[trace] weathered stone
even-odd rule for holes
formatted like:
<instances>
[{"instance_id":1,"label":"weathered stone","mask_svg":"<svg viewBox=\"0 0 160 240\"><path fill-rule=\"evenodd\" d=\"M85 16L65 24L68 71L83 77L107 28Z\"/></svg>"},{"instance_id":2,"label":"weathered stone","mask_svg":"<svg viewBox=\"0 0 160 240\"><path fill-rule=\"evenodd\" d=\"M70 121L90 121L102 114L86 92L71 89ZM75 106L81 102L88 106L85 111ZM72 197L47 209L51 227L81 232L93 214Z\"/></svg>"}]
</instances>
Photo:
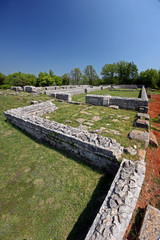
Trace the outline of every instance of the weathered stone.
<instances>
[{"instance_id":1,"label":"weathered stone","mask_svg":"<svg viewBox=\"0 0 160 240\"><path fill-rule=\"evenodd\" d=\"M145 146L147 149L149 142L149 133L145 131L146 132L144 132L137 130L132 130L129 134L129 138L132 139L137 139L142 141L145 142Z\"/></svg>"},{"instance_id":2,"label":"weathered stone","mask_svg":"<svg viewBox=\"0 0 160 240\"><path fill-rule=\"evenodd\" d=\"M135 126L140 128L144 128L148 130L149 128L149 121L147 120L140 119L138 118L135 122Z\"/></svg>"},{"instance_id":3,"label":"weathered stone","mask_svg":"<svg viewBox=\"0 0 160 240\"><path fill-rule=\"evenodd\" d=\"M111 105L108 107L115 109L119 109L119 106L115 105Z\"/></svg>"},{"instance_id":4,"label":"weathered stone","mask_svg":"<svg viewBox=\"0 0 160 240\"><path fill-rule=\"evenodd\" d=\"M137 117L138 119L147 120L149 121L150 119L149 114L141 113L137 113Z\"/></svg>"},{"instance_id":5,"label":"weathered stone","mask_svg":"<svg viewBox=\"0 0 160 240\"><path fill-rule=\"evenodd\" d=\"M149 142L152 146L157 147L159 146L158 143L156 136L154 135L152 131L149 131L150 138Z\"/></svg>"},{"instance_id":6,"label":"weathered stone","mask_svg":"<svg viewBox=\"0 0 160 240\"><path fill-rule=\"evenodd\" d=\"M102 118L98 116L94 116L92 119L92 121L98 121L102 119Z\"/></svg>"},{"instance_id":7,"label":"weathered stone","mask_svg":"<svg viewBox=\"0 0 160 240\"><path fill-rule=\"evenodd\" d=\"M130 147L126 148L123 150L131 155L136 155L137 153L137 152L134 148Z\"/></svg>"},{"instance_id":8,"label":"weathered stone","mask_svg":"<svg viewBox=\"0 0 160 240\"><path fill-rule=\"evenodd\" d=\"M150 205L148 205L146 211L143 222L143 224L140 231L139 240L156 240L160 239L160 210L157 209Z\"/></svg>"},{"instance_id":9,"label":"weathered stone","mask_svg":"<svg viewBox=\"0 0 160 240\"><path fill-rule=\"evenodd\" d=\"M142 149L138 149L138 159L141 161L145 161L146 151Z\"/></svg>"},{"instance_id":10,"label":"weathered stone","mask_svg":"<svg viewBox=\"0 0 160 240\"><path fill-rule=\"evenodd\" d=\"M76 121L79 123L84 123L82 122L86 121L86 119L80 118L79 117Z\"/></svg>"}]
</instances>

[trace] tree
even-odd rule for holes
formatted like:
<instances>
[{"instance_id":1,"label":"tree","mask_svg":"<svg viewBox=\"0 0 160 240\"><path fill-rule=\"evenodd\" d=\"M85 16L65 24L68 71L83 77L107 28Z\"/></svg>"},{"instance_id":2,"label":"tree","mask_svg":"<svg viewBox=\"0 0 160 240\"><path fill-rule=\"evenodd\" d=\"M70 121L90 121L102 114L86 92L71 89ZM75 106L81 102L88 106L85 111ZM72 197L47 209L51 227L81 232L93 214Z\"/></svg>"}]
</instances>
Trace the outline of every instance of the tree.
<instances>
[{"instance_id":1,"label":"tree","mask_svg":"<svg viewBox=\"0 0 160 240\"><path fill-rule=\"evenodd\" d=\"M70 75L71 76L71 80L72 84L78 85L80 81L82 74L80 69L78 68L74 68L74 70L71 70Z\"/></svg>"},{"instance_id":2,"label":"tree","mask_svg":"<svg viewBox=\"0 0 160 240\"><path fill-rule=\"evenodd\" d=\"M87 65L85 69L84 70L84 75L86 75L88 77L89 81L89 85L94 85L94 84L98 78L98 76L95 70L92 65Z\"/></svg>"},{"instance_id":3,"label":"tree","mask_svg":"<svg viewBox=\"0 0 160 240\"><path fill-rule=\"evenodd\" d=\"M102 77L104 85L105 83L110 84L114 84L116 83L117 73L118 71L117 64L115 63L111 64L105 64L102 68L101 75L104 77Z\"/></svg>"},{"instance_id":4,"label":"tree","mask_svg":"<svg viewBox=\"0 0 160 240\"><path fill-rule=\"evenodd\" d=\"M140 82L146 86L147 87L158 88L159 76L158 71L155 69L147 69L146 71L142 71L140 74Z\"/></svg>"},{"instance_id":5,"label":"tree","mask_svg":"<svg viewBox=\"0 0 160 240\"><path fill-rule=\"evenodd\" d=\"M7 76L2 73L0 73L0 85L4 84L4 82L6 77Z\"/></svg>"},{"instance_id":6,"label":"tree","mask_svg":"<svg viewBox=\"0 0 160 240\"><path fill-rule=\"evenodd\" d=\"M54 78L52 77L46 72L42 73L44 72L40 72L38 76L37 85L40 86L46 86L55 85L56 84Z\"/></svg>"},{"instance_id":7,"label":"tree","mask_svg":"<svg viewBox=\"0 0 160 240\"><path fill-rule=\"evenodd\" d=\"M14 72L16 73L10 74L5 78L5 79L4 83L7 84L11 85L12 86L20 86L22 87L26 85L31 85L35 86L37 81L37 77L33 74L29 74L18 72Z\"/></svg>"},{"instance_id":8,"label":"tree","mask_svg":"<svg viewBox=\"0 0 160 240\"><path fill-rule=\"evenodd\" d=\"M54 77L54 73L50 68L49 73L49 75L53 78Z\"/></svg>"},{"instance_id":9,"label":"tree","mask_svg":"<svg viewBox=\"0 0 160 240\"><path fill-rule=\"evenodd\" d=\"M69 74L66 73L62 75L63 85L69 85L71 80L70 81L70 77Z\"/></svg>"},{"instance_id":10,"label":"tree","mask_svg":"<svg viewBox=\"0 0 160 240\"><path fill-rule=\"evenodd\" d=\"M53 78L57 86L58 85L62 85L63 81L61 77L57 76L53 76L55 77Z\"/></svg>"},{"instance_id":11,"label":"tree","mask_svg":"<svg viewBox=\"0 0 160 240\"><path fill-rule=\"evenodd\" d=\"M81 83L82 81L82 85L88 85L89 83L89 77L87 75L83 75L82 78Z\"/></svg>"}]
</instances>

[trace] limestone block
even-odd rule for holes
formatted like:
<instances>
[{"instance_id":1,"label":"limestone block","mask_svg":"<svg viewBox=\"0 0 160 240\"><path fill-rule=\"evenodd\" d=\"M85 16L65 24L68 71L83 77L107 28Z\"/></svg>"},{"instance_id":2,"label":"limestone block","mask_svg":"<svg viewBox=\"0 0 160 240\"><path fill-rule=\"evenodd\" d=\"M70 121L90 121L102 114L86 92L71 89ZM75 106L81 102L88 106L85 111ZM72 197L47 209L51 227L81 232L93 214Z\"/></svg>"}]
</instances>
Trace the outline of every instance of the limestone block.
<instances>
[{"instance_id":1,"label":"limestone block","mask_svg":"<svg viewBox=\"0 0 160 240\"><path fill-rule=\"evenodd\" d=\"M138 130L132 130L129 134L129 138L132 139L137 139L142 141L145 142L145 148L147 148L149 143L149 133L147 131L143 132Z\"/></svg>"},{"instance_id":2,"label":"limestone block","mask_svg":"<svg viewBox=\"0 0 160 240\"><path fill-rule=\"evenodd\" d=\"M148 130L149 128L149 121L148 120L140 119L138 118L135 122L135 126L137 127L144 128Z\"/></svg>"},{"instance_id":3,"label":"limestone block","mask_svg":"<svg viewBox=\"0 0 160 240\"><path fill-rule=\"evenodd\" d=\"M149 131L150 138L149 143L155 147L158 147L159 145L156 137L153 133L152 131Z\"/></svg>"},{"instance_id":4,"label":"limestone block","mask_svg":"<svg viewBox=\"0 0 160 240\"><path fill-rule=\"evenodd\" d=\"M159 210L154 207L150 205L148 205L146 209L146 212L144 217L143 224L140 231L139 240L154 240L152 239L158 240L160 237L160 210Z\"/></svg>"}]
</instances>

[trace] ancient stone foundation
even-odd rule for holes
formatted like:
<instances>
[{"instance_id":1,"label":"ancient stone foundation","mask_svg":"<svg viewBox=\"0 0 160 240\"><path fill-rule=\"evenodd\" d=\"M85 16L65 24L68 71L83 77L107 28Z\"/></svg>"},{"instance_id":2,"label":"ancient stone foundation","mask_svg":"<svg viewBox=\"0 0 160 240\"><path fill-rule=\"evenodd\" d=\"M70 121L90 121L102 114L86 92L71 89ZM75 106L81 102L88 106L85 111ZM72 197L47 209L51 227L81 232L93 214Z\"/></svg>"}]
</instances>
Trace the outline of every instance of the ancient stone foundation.
<instances>
[{"instance_id":1,"label":"ancient stone foundation","mask_svg":"<svg viewBox=\"0 0 160 240\"><path fill-rule=\"evenodd\" d=\"M108 95L107 96L97 95L87 95L86 98L86 103L89 104L95 105L106 106L115 105L123 109L135 110L146 113L148 112L148 99L145 88L143 85L141 93L141 98L132 98L116 97Z\"/></svg>"},{"instance_id":2,"label":"ancient stone foundation","mask_svg":"<svg viewBox=\"0 0 160 240\"><path fill-rule=\"evenodd\" d=\"M145 162L134 162L124 159L117 173L108 193L94 221L85 239L86 240L119 240L123 239L123 237L128 226L135 208L141 189L142 184L145 176Z\"/></svg>"},{"instance_id":3,"label":"ancient stone foundation","mask_svg":"<svg viewBox=\"0 0 160 240\"><path fill-rule=\"evenodd\" d=\"M85 239L86 240L121 240L123 237L130 221L137 202L145 174L145 164L143 160L133 162L124 158L118 171L119 164L118 160L122 158L123 151L123 147L113 139L101 136L85 131L39 117L42 115L49 112L55 111L58 108L50 101L43 103L39 103L29 106L8 110L5 113L7 120L36 138L39 140L47 141L53 146L57 148L62 149L74 155L86 160L88 163L106 171L109 171L113 173L117 173L109 191Z\"/></svg>"},{"instance_id":4,"label":"ancient stone foundation","mask_svg":"<svg viewBox=\"0 0 160 240\"><path fill-rule=\"evenodd\" d=\"M33 136L40 140L47 141L53 146L66 151L86 160L89 163L101 169L108 170L115 173L119 165L118 161L121 157L123 153L123 147L113 139L101 136L94 133L90 133L87 131L83 131L79 129L52 121L38 117L48 112L54 111L57 107L51 102L49 101L45 103L41 103L25 107L23 107L6 111L5 114L6 118L12 123L18 127L24 130Z\"/></svg>"}]
</instances>

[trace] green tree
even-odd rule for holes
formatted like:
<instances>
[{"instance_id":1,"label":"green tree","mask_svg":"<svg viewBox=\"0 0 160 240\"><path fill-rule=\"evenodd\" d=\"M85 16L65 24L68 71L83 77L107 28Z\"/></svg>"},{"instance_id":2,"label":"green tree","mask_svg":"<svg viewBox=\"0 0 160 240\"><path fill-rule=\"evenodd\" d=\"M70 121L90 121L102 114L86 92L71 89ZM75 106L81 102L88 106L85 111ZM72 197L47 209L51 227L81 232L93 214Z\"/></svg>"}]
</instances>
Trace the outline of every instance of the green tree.
<instances>
[{"instance_id":1,"label":"green tree","mask_svg":"<svg viewBox=\"0 0 160 240\"><path fill-rule=\"evenodd\" d=\"M4 83L7 84L11 85L12 86L20 86L22 87L26 85L31 85L35 86L37 81L37 77L35 75L31 74L27 74L19 72L14 72L16 73L10 74L5 78L5 79Z\"/></svg>"},{"instance_id":2,"label":"green tree","mask_svg":"<svg viewBox=\"0 0 160 240\"><path fill-rule=\"evenodd\" d=\"M74 70L71 70L70 75L72 84L74 85L78 85L81 79L82 74L80 69L78 68L74 68Z\"/></svg>"},{"instance_id":3,"label":"green tree","mask_svg":"<svg viewBox=\"0 0 160 240\"><path fill-rule=\"evenodd\" d=\"M69 85L71 80L70 81L70 77L69 74L66 73L62 75L63 85Z\"/></svg>"},{"instance_id":4,"label":"green tree","mask_svg":"<svg viewBox=\"0 0 160 240\"><path fill-rule=\"evenodd\" d=\"M94 85L96 81L98 78L98 76L95 70L92 65L87 65L85 69L84 70L84 75L86 75L88 77L89 81L89 85Z\"/></svg>"},{"instance_id":5,"label":"green tree","mask_svg":"<svg viewBox=\"0 0 160 240\"><path fill-rule=\"evenodd\" d=\"M89 83L89 77L87 75L83 75L81 81L82 85L88 85Z\"/></svg>"},{"instance_id":6,"label":"green tree","mask_svg":"<svg viewBox=\"0 0 160 240\"><path fill-rule=\"evenodd\" d=\"M54 73L50 68L49 73L49 75L53 78L54 77Z\"/></svg>"},{"instance_id":7,"label":"green tree","mask_svg":"<svg viewBox=\"0 0 160 240\"><path fill-rule=\"evenodd\" d=\"M105 84L115 84L116 82L118 70L117 65L118 64L114 63L112 64L105 64L102 68L101 75L104 77L102 77L104 85Z\"/></svg>"},{"instance_id":8,"label":"green tree","mask_svg":"<svg viewBox=\"0 0 160 240\"><path fill-rule=\"evenodd\" d=\"M6 77L7 76L2 73L0 73L0 85L4 84L4 82Z\"/></svg>"},{"instance_id":9,"label":"green tree","mask_svg":"<svg viewBox=\"0 0 160 240\"><path fill-rule=\"evenodd\" d=\"M140 80L141 84L143 84L147 87L158 88L159 76L158 71L155 69L148 69L146 70L141 72L140 75Z\"/></svg>"},{"instance_id":10,"label":"green tree","mask_svg":"<svg viewBox=\"0 0 160 240\"><path fill-rule=\"evenodd\" d=\"M58 85L62 85L63 81L61 77L57 76L53 76L55 77L53 78L57 86Z\"/></svg>"},{"instance_id":11,"label":"green tree","mask_svg":"<svg viewBox=\"0 0 160 240\"><path fill-rule=\"evenodd\" d=\"M55 85L56 84L54 78L50 76L47 72L40 72L38 76L37 85L40 86L46 86Z\"/></svg>"}]
</instances>

